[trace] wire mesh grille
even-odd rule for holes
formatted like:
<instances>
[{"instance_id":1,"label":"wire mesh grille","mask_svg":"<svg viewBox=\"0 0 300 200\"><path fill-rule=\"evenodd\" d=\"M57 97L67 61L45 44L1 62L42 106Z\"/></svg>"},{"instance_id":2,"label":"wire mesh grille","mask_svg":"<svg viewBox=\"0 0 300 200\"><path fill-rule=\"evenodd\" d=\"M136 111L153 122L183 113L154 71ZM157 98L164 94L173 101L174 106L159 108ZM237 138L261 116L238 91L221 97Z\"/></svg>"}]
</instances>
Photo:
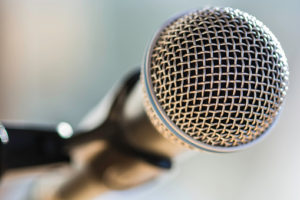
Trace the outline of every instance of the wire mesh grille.
<instances>
[{"instance_id":1,"label":"wire mesh grille","mask_svg":"<svg viewBox=\"0 0 300 200\"><path fill-rule=\"evenodd\" d=\"M229 8L210 8L193 12L176 19L162 29L155 41L150 56L149 68L151 84L156 98L164 112L173 123L186 134L196 140L212 146L229 147L249 143L262 135L272 123L277 115L286 93L288 80L288 68L286 58L275 36L259 21L252 16L240 11Z\"/></svg>"}]
</instances>

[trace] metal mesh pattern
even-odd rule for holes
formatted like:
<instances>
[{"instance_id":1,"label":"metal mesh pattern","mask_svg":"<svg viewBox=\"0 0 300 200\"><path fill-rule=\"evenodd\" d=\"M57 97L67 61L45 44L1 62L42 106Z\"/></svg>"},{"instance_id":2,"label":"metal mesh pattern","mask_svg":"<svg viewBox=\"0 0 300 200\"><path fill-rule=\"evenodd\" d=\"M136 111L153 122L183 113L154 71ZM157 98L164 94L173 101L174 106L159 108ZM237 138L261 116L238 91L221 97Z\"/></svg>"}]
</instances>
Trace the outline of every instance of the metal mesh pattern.
<instances>
[{"instance_id":1,"label":"metal mesh pattern","mask_svg":"<svg viewBox=\"0 0 300 200\"><path fill-rule=\"evenodd\" d=\"M252 16L240 11L229 8L211 8L203 10L196 11L180 17L171 22L163 28L159 35L154 41L149 58L148 67L152 88L156 98L167 117L181 130L195 140L212 146L225 147L234 147L254 141L264 133L272 123L277 115L286 93L288 80L288 68L286 58L280 45L274 35L259 21Z\"/></svg>"}]
</instances>

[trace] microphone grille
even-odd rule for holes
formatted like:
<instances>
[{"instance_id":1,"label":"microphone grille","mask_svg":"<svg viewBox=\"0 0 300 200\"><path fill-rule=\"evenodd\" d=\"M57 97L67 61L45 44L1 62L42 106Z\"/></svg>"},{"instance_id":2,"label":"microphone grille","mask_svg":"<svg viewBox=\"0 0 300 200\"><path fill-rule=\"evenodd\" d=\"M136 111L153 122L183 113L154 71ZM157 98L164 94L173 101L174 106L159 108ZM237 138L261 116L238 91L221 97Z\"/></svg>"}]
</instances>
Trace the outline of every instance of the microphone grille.
<instances>
[{"instance_id":1,"label":"microphone grille","mask_svg":"<svg viewBox=\"0 0 300 200\"><path fill-rule=\"evenodd\" d=\"M285 55L278 41L268 28L254 17L244 12L230 8L209 8L191 12L172 19L166 23L154 38L146 55L144 67L142 71L142 81L144 85L146 108L151 120L163 135L170 137L191 148L198 148L210 151L224 152L237 150L253 144L265 134L276 118L280 109L287 91L288 79L288 67Z\"/></svg>"}]
</instances>

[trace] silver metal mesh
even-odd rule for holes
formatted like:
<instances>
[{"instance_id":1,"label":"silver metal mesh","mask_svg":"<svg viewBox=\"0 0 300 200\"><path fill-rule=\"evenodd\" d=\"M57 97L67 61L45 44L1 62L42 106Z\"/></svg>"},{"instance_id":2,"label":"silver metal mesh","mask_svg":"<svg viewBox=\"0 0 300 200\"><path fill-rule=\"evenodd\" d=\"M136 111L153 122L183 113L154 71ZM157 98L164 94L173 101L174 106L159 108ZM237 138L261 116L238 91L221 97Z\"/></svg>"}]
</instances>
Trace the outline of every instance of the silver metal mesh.
<instances>
[{"instance_id":1,"label":"silver metal mesh","mask_svg":"<svg viewBox=\"0 0 300 200\"><path fill-rule=\"evenodd\" d=\"M165 26L154 40L148 56L148 62L145 70L149 72L150 89L154 96L154 101L158 103L162 113L185 134L197 142L218 147L235 147L252 142L264 134L277 116L286 93L288 81L288 68L286 58L280 44L268 28L255 18L241 11L229 8L210 8L192 12L175 19Z\"/></svg>"}]
</instances>

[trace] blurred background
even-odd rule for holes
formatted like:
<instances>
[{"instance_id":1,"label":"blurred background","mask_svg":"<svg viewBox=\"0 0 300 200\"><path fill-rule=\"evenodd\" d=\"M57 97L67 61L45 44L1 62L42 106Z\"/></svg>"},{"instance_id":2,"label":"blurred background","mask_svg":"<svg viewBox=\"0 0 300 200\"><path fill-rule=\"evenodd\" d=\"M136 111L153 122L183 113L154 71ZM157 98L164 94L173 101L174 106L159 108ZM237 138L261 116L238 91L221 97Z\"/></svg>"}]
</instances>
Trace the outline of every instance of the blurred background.
<instances>
[{"instance_id":1,"label":"blurred background","mask_svg":"<svg viewBox=\"0 0 300 200\"><path fill-rule=\"evenodd\" d=\"M270 135L262 142L252 148L238 153L224 154L199 153L186 161L179 164L180 169L172 179L157 187L142 198L146 200L155 199L170 199L174 200L187 199L223 200L254 199L300 199L300 147L299 142L300 138L299 129L297 125L300 111L300 95L299 91L300 77L300 39L300 0L271 0L265 1L253 0L249 1L231 0L187 0L183 1L175 0L154 0L150 1L132 0L123 1L119 0L69 0L0 0L0 120L8 121L13 120L41 123L57 123L61 121L67 121L76 127L85 114L97 104L116 82L141 63L145 49L153 34L170 16L188 9L199 8L206 6L227 6L240 9L255 16L266 24L277 37L284 49L289 62L290 72L290 82L287 100L280 119ZM131 194L130 199L141 199ZM126 199L126 193L122 193L122 198Z\"/></svg>"}]
</instances>

